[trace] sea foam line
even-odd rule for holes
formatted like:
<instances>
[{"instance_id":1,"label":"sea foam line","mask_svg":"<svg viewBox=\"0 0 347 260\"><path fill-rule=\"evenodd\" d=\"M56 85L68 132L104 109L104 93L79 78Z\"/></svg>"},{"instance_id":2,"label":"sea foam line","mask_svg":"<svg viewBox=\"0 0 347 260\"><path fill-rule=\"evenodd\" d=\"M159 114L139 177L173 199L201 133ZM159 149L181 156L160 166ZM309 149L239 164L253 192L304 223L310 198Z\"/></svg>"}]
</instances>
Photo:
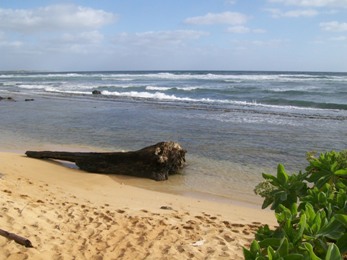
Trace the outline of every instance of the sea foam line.
<instances>
[{"instance_id":1,"label":"sea foam line","mask_svg":"<svg viewBox=\"0 0 347 260\"><path fill-rule=\"evenodd\" d=\"M305 73L272 74L272 73L265 74L253 73L241 73L239 74L234 72L216 73L211 72L207 73L197 73L191 72L182 73L166 72L140 73L142 72L137 73L97 72L79 72L81 73L70 72L66 73L38 73L30 74L26 73L12 74L1 74L0 78L4 78L8 79L13 78L98 78L102 80L110 80L129 81L139 79L155 79L178 80L223 80L227 82L232 81L240 82L245 81L283 81L287 82L294 81L328 81L347 82L347 75L324 75Z\"/></svg>"},{"instance_id":2,"label":"sea foam line","mask_svg":"<svg viewBox=\"0 0 347 260\"><path fill-rule=\"evenodd\" d=\"M138 92L134 91L126 92L118 92L102 91L101 93L104 95L109 96L126 97L139 98L159 100L166 101L181 101L185 102L216 103L225 104L238 105L251 107L255 107L274 108L281 109L312 110L323 110L318 108L311 108L291 106L287 106L273 105L258 103L256 101L250 102L245 101L225 100L226 99L220 100L207 98L203 98L197 99L186 97L178 97L174 95L168 95L164 93L160 92L151 93L149 92Z\"/></svg>"},{"instance_id":3,"label":"sea foam line","mask_svg":"<svg viewBox=\"0 0 347 260\"><path fill-rule=\"evenodd\" d=\"M211 104L216 103L223 104L238 105L246 107L258 107L278 109L294 110L323 110L318 108L312 108L292 106L271 105L267 104L258 103L255 101L251 102L221 99L201 98L179 97L174 95L170 95L157 91L154 93L148 92L128 91L124 92L112 91L105 90L101 91L102 95L109 96L123 97L134 98L157 100L162 101L177 101L197 103L207 103ZM48 85L22 85L19 87L30 89L38 89L53 93L69 94L84 95L92 95L92 91L86 91L74 89L66 89L62 90L52 86ZM87 88L90 89L90 87Z\"/></svg>"}]
</instances>

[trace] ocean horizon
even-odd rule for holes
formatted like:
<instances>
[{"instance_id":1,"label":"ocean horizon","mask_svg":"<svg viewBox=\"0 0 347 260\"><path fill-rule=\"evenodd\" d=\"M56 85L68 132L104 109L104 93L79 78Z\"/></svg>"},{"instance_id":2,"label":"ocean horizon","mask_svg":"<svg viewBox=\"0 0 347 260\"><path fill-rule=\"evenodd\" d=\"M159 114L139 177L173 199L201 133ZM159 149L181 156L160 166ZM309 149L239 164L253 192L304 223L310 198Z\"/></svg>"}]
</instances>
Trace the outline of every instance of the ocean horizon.
<instances>
[{"instance_id":1,"label":"ocean horizon","mask_svg":"<svg viewBox=\"0 0 347 260\"><path fill-rule=\"evenodd\" d=\"M168 182L158 183L148 180L131 179L130 183L150 189L187 194L198 194L248 202L254 201L253 187L260 181L262 172L275 173L277 164L282 163L291 172L298 172L306 167L305 154L310 151L322 152L347 149L347 73L335 72L203 71L142 71L50 72L8 71L0 73L0 97L13 97L16 102L0 100L0 122L2 150L13 151L58 148L107 151L136 150L161 141L177 141L187 150L187 165L180 175L171 176ZM32 102L25 101L33 98Z\"/></svg>"}]
</instances>

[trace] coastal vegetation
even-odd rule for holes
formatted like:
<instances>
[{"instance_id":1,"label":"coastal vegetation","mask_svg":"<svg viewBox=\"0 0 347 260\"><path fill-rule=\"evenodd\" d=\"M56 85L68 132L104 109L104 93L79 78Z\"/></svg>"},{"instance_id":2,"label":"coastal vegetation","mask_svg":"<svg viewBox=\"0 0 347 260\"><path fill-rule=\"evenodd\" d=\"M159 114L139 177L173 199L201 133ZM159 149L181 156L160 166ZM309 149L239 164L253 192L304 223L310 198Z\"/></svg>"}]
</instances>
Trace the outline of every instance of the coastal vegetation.
<instances>
[{"instance_id":1,"label":"coastal vegetation","mask_svg":"<svg viewBox=\"0 0 347 260\"><path fill-rule=\"evenodd\" d=\"M264 198L262 209L269 207L274 211L278 224L273 230L267 225L259 228L249 249L243 248L245 260L258 259L289 259L293 260L300 259L310 259L317 260L321 259L332 260L347 259L347 151L336 152L332 151L318 155L314 152L307 153L308 165L304 172L289 175L282 164L278 165L276 176L263 173L264 181L258 184L254 192Z\"/></svg>"}]
</instances>

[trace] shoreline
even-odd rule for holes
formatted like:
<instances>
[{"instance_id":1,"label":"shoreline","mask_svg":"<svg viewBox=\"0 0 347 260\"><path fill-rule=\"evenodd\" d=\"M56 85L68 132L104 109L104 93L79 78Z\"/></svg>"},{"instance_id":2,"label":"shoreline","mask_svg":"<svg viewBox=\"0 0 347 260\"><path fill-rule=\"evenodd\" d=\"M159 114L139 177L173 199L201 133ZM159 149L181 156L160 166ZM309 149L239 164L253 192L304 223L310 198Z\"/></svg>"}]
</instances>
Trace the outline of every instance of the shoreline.
<instances>
[{"instance_id":1,"label":"shoreline","mask_svg":"<svg viewBox=\"0 0 347 260\"><path fill-rule=\"evenodd\" d=\"M102 100L97 97L86 99L74 95L68 96L51 95L21 90L18 94L18 102L0 103L4 110L1 128L2 138L2 149L18 151L24 149L31 150L104 151L136 150L161 141L174 141L180 143L187 151L187 165L179 175L172 176L163 189L166 193L171 183L174 193L203 198L207 192L215 200L241 201L248 204L256 205L262 202L260 197L255 195L253 191L256 185L263 180L261 173L276 174L276 167L279 163L283 164L288 172L298 172L306 166L305 153L314 150L322 152L332 149L339 150L344 145L340 138L342 132L344 121L333 124L333 129L326 129L331 134L327 139L324 125L329 125L329 121L320 122L315 119L290 117L268 118L257 112L243 114L241 110L225 110L221 115L213 110L200 110L196 107L189 108L182 106L172 107L157 103L117 99L110 101ZM160 185L134 181L136 186L160 190ZM24 95L31 95L35 98L35 102L24 102ZM133 184L133 180L129 179L129 183ZM288 126L282 128L282 123Z\"/></svg>"},{"instance_id":2,"label":"shoreline","mask_svg":"<svg viewBox=\"0 0 347 260\"><path fill-rule=\"evenodd\" d=\"M117 258L147 258L176 259L183 258L204 259L209 257L231 259L242 258L242 246L248 246L254 237L254 232L260 224L276 225L273 212L239 205L207 200L148 190L132 186L104 175L88 173L75 169L64 167L59 163L50 161L33 159L16 153L0 152L0 178L3 210L0 219L1 228L28 238L33 243L34 249L26 248L0 236L0 243L3 249L0 256L7 258L11 256L26 257L38 259L70 259L74 256L80 259ZM75 243L66 243L73 240Z\"/></svg>"},{"instance_id":3,"label":"shoreline","mask_svg":"<svg viewBox=\"0 0 347 260\"><path fill-rule=\"evenodd\" d=\"M240 193L235 192L225 195L216 193L216 195L210 191L193 190L183 184L184 188L180 189L179 184L183 175L181 174L170 175L169 180L162 182L157 182L148 179L115 174L113 175L108 175L109 177L117 182L121 182L125 184L147 190L164 193L205 200L218 202L222 202L226 204L232 204L254 208L259 208L263 200L252 192L246 193L244 189L239 190ZM9 139L14 142L10 144L15 144L14 148L9 145L1 148L0 153L12 153L22 155L25 157L26 150L33 150L42 151L46 150L55 151L80 152L107 152L122 151L122 149L118 149L112 150L98 147L79 144L67 145L69 144L45 143L47 142L37 143L38 140L28 139L23 140L28 148L24 149L22 143L18 143L14 136L10 136ZM78 169L78 167L73 163L61 161L59 163L64 166L69 168ZM190 160L188 153L187 158L188 164ZM188 167L187 165L184 170Z\"/></svg>"}]
</instances>

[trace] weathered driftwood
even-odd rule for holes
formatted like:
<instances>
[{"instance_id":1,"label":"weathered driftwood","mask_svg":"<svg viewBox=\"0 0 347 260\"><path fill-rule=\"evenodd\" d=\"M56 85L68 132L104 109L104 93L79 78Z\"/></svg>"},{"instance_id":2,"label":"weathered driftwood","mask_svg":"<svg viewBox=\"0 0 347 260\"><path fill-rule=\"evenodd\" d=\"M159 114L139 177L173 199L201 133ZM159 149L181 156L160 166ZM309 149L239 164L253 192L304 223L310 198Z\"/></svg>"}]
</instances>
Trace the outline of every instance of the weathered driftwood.
<instances>
[{"instance_id":1,"label":"weathered driftwood","mask_svg":"<svg viewBox=\"0 0 347 260\"><path fill-rule=\"evenodd\" d=\"M11 240L13 240L17 243L26 247L33 247L31 241L26 238L20 236L13 233L11 233L7 231L0 229L0 235L7 238Z\"/></svg>"},{"instance_id":2,"label":"weathered driftwood","mask_svg":"<svg viewBox=\"0 0 347 260\"><path fill-rule=\"evenodd\" d=\"M185 165L185 155L186 151L177 143L173 142L161 142L154 145L146 147L138 151L101 153L69 152L45 151L27 151L26 154L29 157L41 159L55 159L73 162L81 169L88 172L112 174L118 174L142 177L153 179L157 181L167 180L169 174L177 173Z\"/></svg>"}]
</instances>

